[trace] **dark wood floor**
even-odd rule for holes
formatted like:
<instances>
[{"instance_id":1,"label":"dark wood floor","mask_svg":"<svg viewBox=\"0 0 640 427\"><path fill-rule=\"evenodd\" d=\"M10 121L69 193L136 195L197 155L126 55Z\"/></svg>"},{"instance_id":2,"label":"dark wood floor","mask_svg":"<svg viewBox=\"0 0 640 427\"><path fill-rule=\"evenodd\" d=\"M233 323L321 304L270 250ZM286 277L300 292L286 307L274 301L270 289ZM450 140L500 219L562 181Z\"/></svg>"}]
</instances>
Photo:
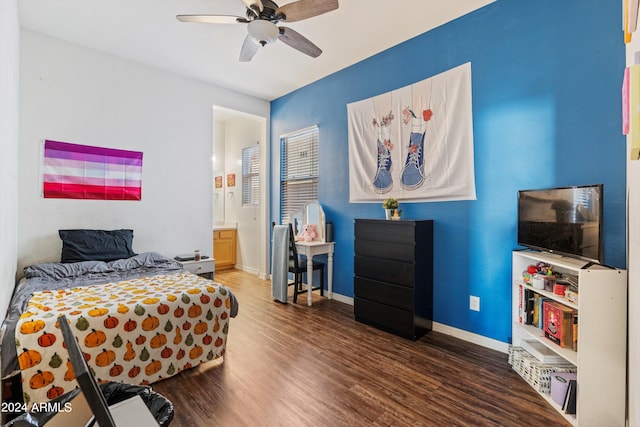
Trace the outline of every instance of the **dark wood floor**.
<instances>
[{"instance_id":1,"label":"dark wood floor","mask_svg":"<svg viewBox=\"0 0 640 427\"><path fill-rule=\"evenodd\" d=\"M397 337L354 321L352 306L314 295L313 307L306 306L306 298L300 298L298 304L283 304L271 301L270 282L237 270L216 273L216 280L229 286L240 300L239 316L231 320L227 350L223 363L212 362L153 385L153 389L168 397L174 404L175 416L171 426L385 426L563 426L569 424L511 369L507 362L507 355L432 331L416 342Z\"/></svg>"}]
</instances>

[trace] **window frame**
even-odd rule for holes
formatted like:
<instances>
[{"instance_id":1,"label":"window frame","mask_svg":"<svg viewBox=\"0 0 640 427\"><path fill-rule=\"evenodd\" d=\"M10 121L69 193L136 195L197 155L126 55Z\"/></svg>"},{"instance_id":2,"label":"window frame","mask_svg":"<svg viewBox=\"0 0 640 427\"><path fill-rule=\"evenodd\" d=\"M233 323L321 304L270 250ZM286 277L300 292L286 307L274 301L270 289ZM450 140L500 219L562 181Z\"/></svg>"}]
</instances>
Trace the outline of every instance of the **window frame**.
<instances>
[{"instance_id":1,"label":"window frame","mask_svg":"<svg viewBox=\"0 0 640 427\"><path fill-rule=\"evenodd\" d=\"M242 148L242 161L242 206L251 206L255 207L260 205L260 147L258 143Z\"/></svg>"},{"instance_id":2,"label":"window frame","mask_svg":"<svg viewBox=\"0 0 640 427\"><path fill-rule=\"evenodd\" d=\"M319 186L319 128L316 124L280 136L280 224L288 224L293 213L302 209L305 203L318 200Z\"/></svg>"}]
</instances>

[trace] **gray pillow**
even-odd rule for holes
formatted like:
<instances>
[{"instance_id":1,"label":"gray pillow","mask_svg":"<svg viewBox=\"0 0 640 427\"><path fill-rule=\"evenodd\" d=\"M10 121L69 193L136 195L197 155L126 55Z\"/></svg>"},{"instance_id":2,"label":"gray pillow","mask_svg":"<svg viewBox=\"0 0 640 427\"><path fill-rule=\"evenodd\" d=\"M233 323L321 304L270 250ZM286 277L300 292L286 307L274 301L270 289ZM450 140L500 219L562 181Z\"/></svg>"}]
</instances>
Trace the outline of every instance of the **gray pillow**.
<instances>
[{"instance_id":1,"label":"gray pillow","mask_svg":"<svg viewBox=\"0 0 640 427\"><path fill-rule=\"evenodd\" d=\"M61 263L67 263L85 261L103 261L107 262L119 259L129 258L136 255L132 248L133 230L124 229L108 231L104 230L73 229L71 230L59 230L59 235L63 243L61 258Z\"/></svg>"}]
</instances>

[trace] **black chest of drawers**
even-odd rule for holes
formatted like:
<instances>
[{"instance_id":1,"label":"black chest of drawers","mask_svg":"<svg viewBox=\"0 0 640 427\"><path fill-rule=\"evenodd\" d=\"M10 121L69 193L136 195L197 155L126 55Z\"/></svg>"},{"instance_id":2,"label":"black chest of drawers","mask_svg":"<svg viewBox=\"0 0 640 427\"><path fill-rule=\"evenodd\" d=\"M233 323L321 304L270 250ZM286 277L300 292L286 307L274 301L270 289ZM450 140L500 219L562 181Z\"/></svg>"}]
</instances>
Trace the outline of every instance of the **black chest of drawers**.
<instances>
[{"instance_id":1,"label":"black chest of drawers","mask_svg":"<svg viewBox=\"0 0 640 427\"><path fill-rule=\"evenodd\" d=\"M387 220L355 219L354 294L354 312L356 320L409 339L416 340L432 329L433 299L433 220L405 220L395 221Z\"/></svg>"}]
</instances>

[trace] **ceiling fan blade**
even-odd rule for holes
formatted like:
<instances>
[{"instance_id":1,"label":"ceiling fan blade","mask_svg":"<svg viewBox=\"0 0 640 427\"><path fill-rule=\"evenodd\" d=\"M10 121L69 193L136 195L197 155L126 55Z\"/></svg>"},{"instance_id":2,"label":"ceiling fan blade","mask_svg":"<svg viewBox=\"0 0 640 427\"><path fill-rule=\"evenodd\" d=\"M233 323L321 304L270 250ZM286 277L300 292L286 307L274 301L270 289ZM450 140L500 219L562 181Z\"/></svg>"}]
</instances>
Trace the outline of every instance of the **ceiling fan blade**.
<instances>
[{"instance_id":1,"label":"ceiling fan blade","mask_svg":"<svg viewBox=\"0 0 640 427\"><path fill-rule=\"evenodd\" d=\"M254 57L258 50L260 46L252 39L250 35L247 35L244 40L241 50L239 58L240 62L249 62Z\"/></svg>"},{"instance_id":2,"label":"ceiling fan blade","mask_svg":"<svg viewBox=\"0 0 640 427\"><path fill-rule=\"evenodd\" d=\"M242 0L246 7L250 9L253 9L254 4L259 10L260 11L262 11L264 7L261 0Z\"/></svg>"},{"instance_id":3,"label":"ceiling fan blade","mask_svg":"<svg viewBox=\"0 0 640 427\"><path fill-rule=\"evenodd\" d=\"M322 52L322 50L306 38L297 32L289 28L285 27L279 27L279 33L280 31L279 40L280 40L291 47L314 58L318 57Z\"/></svg>"},{"instance_id":4,"label":"ceiling fan blade","mask_svg":"<svg viewBox=\"0 0 640 427\"><path fill-rule=\"evenodd\" d=\"M245 18L237 16L225 15L177 15L176 17L179 21L184 22L206 23L213 24L230 24L244 22L248 22Z\"/></svg>"},{"instance_id":5,"label":"ceiling fan blade","mask_svg":"<svg viewBox=\"0 0 640 427\"><path fill-rule=\"evenodd\" d=\"M293 22L298 21L323 14L339 8L338 0L298 0L278 8L276 12L276 16L283 16L282 20L289 22Z\"/></svg>"}]
</instances>

